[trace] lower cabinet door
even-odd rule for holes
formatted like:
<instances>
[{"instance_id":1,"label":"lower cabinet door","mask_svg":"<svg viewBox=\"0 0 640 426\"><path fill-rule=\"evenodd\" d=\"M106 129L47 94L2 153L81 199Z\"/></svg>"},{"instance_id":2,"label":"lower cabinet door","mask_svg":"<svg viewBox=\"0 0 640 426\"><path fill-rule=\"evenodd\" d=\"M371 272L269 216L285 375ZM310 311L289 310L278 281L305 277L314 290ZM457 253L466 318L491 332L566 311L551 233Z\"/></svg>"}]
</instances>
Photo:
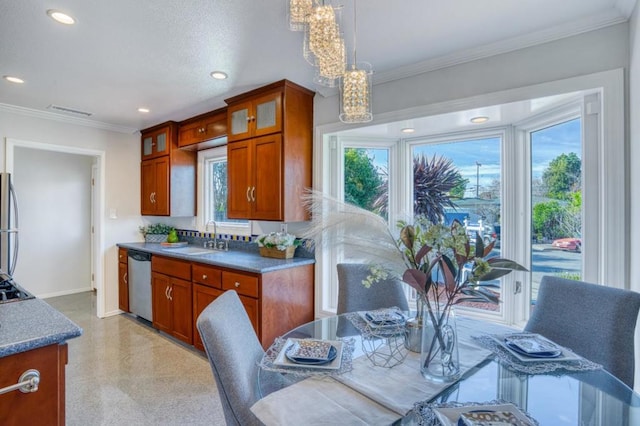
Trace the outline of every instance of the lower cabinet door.
<instances>
[{"instance_id":1,"label":"lower cabinet door","mask_svg":"<svg viewBox=\"0 0 640 426\"><path fill-rule=\"evenodd\" d=\"M259 324L259 307L258 300L250 297L240 295L239 297L247 313L257 335L259 340L261 340L261 334Z\"/></svg>"},{"instance_id":2,"label":"lower cabinet door","mask_svg":"<svg viewBox=\"0 0 640 426\"><path fill-rule=\"evenodd\" d=\"M222 294L221 290L198 284L193 284L193 343L196 348L202 351L205 350L196 325L197 319L201 312L215 299Z\"/></svg>"},{"instance_id":3,"label":"lower cabinet door","mask_svg":"<svg viewBox=\"0 0 640 426\"><path fill-rule=\"evenodd\" d=\"M171 286L171 281L170 277L163 274L152 272L152 299L153 317L152 319L153 327L166 333L171 334L172 330L172 305L169 297L169 293Z\"/></svg>"},{"instance_id":4,"label":"lower cabinet door","mask_svg":"<svg viewBox=\"0 0 640 426\"><path fill-rule=\"evenodd\" d=\"M190 281L175 278L171 278L170 300L172 305L172 317L173 330L172 335L177 338L191 345L193 341L192 310L192 285Z\"/></svg>"}]
</instances>

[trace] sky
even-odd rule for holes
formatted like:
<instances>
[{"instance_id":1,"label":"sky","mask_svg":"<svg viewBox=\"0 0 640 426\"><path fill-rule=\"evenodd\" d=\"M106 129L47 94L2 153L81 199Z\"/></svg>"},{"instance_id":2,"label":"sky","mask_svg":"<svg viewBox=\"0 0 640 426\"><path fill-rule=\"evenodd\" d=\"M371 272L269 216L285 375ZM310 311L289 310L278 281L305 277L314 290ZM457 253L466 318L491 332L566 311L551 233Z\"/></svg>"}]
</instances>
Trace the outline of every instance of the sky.
<instances>
[{"instance_id":1,"label":"sky","mask_svg":"<svg viewBox=\"0 0 640 426\"><path fill-rule=\"evenodd\" d=\"M414 154L424 153L430 159L435 155L451 159L463 177L469 180L467 187L467 197L475 196L476 179L478 179L480 190L489 186L496 179L500 178L500 138L486 138L485 139L465 140L454 142L416 146L414 150ZM543 172L552 160L561 154L573 152L581 159L581 137L580 118L559 124L532 133L532 173L534 179L540 178ZM387 160L386 150L374 150L369 153L374 156L375 165L386 166Z\"/></svg>"}]
</instances>

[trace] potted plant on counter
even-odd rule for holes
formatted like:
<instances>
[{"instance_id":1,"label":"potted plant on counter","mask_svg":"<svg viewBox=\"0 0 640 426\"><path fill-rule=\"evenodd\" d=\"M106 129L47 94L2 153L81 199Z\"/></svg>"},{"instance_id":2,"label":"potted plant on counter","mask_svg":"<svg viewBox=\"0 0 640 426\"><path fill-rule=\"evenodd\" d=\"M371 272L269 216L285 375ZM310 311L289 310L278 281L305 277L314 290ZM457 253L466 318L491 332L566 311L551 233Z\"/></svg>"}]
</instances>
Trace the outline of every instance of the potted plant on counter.
<instances>
[{"instance_id":1,"label":"potted plant on counter","mask_svg":"<svg viewBox=\"0 0 640 426\"><path fill-rule=\"evenodd\" d=\"M170 233L176 229L171 226L163 224L151 224L146 226L140 226L139 229L142 234L146 242L150 242L159 243L167 241L167 239Z\"/></svg>"}]
</instances>

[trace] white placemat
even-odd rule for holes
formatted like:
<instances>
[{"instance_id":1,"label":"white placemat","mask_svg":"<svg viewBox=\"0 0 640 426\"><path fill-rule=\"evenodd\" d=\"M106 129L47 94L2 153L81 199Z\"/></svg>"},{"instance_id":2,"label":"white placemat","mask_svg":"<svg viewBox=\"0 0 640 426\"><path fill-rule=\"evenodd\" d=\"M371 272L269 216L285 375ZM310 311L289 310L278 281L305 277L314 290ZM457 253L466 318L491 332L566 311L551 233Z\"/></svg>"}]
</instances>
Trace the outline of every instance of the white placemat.
<instances>
[{"instance_id":1,"label":"white placemat","mask_svg":"<svg viewBox=\"0 0 640 426\"><path fill-rule=\"evenodd\" d=\"M425 379L420 373L420 353L409 352L404 362L389 369L374 367L368 359L361 357L353 361L353 371L334 377L334 379L359 392L400 415L404 415L413 408L415 402L429 399L457 382L445 383L438 383ZM490 356L491 352L481 348L476 344L465 339L458 342L461 374L476 366Z\"/></svg>"},{"instance_id":2,"label":"white placemat","mask_svg":"<svg viewBox=\"0 0 640 426\"><path fill-rule=\"evenodd\" d=\"M389 410L357 392L328 377L311 377L269 395L254 404L250 409L261 422L268 426L303 425L372 425L376 424L387 425L391 424L403 416Z\"/></svg>"}]
</instances>

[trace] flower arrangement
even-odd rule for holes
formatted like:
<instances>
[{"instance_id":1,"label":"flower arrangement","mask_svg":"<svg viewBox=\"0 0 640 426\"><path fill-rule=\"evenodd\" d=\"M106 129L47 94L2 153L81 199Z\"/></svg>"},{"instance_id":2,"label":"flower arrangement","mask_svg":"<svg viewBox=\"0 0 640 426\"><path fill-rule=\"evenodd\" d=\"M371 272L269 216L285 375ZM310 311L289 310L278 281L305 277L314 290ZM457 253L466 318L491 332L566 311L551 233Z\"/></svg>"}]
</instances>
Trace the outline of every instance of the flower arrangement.
<instances>
[{"instance_id":1,"label":"flower arrangement","mask_svg":"<svg viewBox=\"0 0 640 426\"><path fill-rule=\"evenodd\" d=\"M274 248L281 251L286 250L287 247L296 247L301 244L294 235L286 233L280 232L272 232L268 234L264 234L259 236L256 241L259 247Z\"/></svg>"},{"instance_id":2,"label":"flower arrangement","mask_svg":"<svg viewBox=\"0 0 640 426\"><path fill-rule=\"evenodd\" d=\"M296 239L294 235L282 232L270 232L272 233L260 235L256 241L260 249L260 254L264 257L285 258L289 258L293 257L296 247L300 245L300 241Z\"/></svg>"}]
</instances>

